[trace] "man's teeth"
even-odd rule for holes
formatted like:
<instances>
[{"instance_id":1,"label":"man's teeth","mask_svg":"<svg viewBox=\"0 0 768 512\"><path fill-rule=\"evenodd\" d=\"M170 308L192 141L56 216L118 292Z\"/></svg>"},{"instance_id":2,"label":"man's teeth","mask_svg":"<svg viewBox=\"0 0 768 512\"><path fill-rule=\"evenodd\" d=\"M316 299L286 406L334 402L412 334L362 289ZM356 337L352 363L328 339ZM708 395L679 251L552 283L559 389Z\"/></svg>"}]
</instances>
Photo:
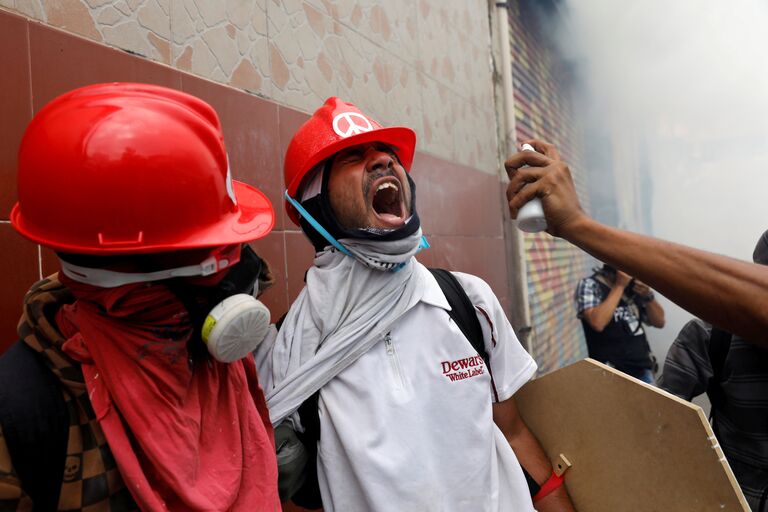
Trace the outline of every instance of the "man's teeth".
<instances>
[{"instance_id":1,"label":"man's teeth","mask_svg":"<svg viewBox=\"0 0 768 512\"><path fill-rule=\"evenodd\" d=\"M400 190L399 189L397 185L395 183L391 182L385 182L378 186L376 192L378 192L387 188L392 188L396 191Z\"/></svg>"}]
</instances>

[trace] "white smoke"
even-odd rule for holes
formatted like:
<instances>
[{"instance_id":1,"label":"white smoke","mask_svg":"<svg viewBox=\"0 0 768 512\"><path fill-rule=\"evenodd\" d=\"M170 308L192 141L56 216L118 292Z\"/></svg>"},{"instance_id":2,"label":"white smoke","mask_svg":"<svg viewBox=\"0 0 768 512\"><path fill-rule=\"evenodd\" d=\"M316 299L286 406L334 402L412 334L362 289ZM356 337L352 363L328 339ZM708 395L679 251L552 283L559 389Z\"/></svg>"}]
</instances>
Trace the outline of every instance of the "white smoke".
<instances>
[{"instance_id":1,"label":"white smoke","mask_svg":"<svg viewBox=\"0 0 768 512\"><path fill-rule=\"evenodd\" d=\"M759 235L768 228L768 49L768 3L763 0L649 0L625 2L606 0L567 0L562 11L567 22L558 28L562 51L579 64L587 91L584 108L603 122L610 133L633 133L647 153L647 163L652 181L653 200L642 207L650 209L654 236L723 254L749 260ZM691 315L666 301L667 327L661 331L649 329L653 350L662 361L674 336Z\"/></svg>"}]
</instances>

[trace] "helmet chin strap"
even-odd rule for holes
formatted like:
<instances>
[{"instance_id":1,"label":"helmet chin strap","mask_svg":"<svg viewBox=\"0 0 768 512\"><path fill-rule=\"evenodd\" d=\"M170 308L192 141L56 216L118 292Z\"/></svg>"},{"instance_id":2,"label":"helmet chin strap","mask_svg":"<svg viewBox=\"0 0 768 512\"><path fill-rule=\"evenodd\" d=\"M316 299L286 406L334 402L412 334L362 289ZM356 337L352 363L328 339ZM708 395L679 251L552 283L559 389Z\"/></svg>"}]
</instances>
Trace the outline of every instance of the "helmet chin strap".
<instances>
[{"instance_id":1,"label":"helmet chin strap","mask_svg":"<svg viewBox=\"0 0 768 512\"><path fill-rule=\"evenodd\" d=\"M199 264L146 273L128 273L96 268L90 268L78 266L60 259L61 268L65 275L74 280L82 283L103 288L113 288L128 284L156 281L179 277L188 277L207 276L220 271L236 263L226 260L218 261L212 256Z\"/></svg>"},{"instance_id":2,"label":"helmet chin strap","mask_svg":"<svg viewBox=\"0 0 768 512\"><path fill-rule=\"evenodd\" d=\"M285 191L285 197L286 199L315 230L332 245L342 253L348 256L353 257L352 253L338 241L321 225L313 217L302 205L288 194L288 191Z\"/></svg>"},{"instance_id":3,"label":"helmet chin strap","mask_svg":"<svg viewBox=\"0 0 768 512\"><path fill-rule=\"evenodd\" d=\"M334 247L347 256L351 257L355 257L350 250L343 245L330 234L301 204L289 195L286 190L285 195L286 199L314 229ZM431 247L423 235L420 242L419 251ZM402 269L406 263L401 263L390 270L396 272Z\"/></svg>"}]
</instances>

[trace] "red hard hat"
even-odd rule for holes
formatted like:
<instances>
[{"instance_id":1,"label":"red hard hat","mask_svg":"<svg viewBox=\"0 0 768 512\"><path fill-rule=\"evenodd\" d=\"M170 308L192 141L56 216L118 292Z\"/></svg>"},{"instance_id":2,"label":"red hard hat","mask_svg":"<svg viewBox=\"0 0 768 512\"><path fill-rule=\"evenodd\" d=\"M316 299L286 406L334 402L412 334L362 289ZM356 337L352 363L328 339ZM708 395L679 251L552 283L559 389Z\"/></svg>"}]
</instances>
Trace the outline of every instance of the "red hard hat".
<instances>
[{"instance_id":1,"label":"red hard hat","mask_svg":"<svg viewBox=\"0 0 768 512\"><path fill-rule=\"evenodd\" d=\"M266 235L274 226L274 211L267 197L256 188L231 179L220 122L213 108L196 97L160 86L130 83L114 83L87 86L62 95L50 102L34 117L23 136L18 157L18 200L11 213L12 225L25 237L58 251L99 255L143 253L217 246L251 241Z\"/></svg>"},{"instance_id":2,"label":"red hard hat","mask_svg":"<svg viewBox=\"0 0 768 512\"><path fill-rule=\"evenodd\" d=\"M343 101L335 97L330 97L294 135L288 147L285 158L284 175L287 193L294 198L305 176L319 163L346 148L370 142L381 142L393 147L403 167L409 172L413 160L416 142L415 132L408 127L383 127L377 122L364 114L354 105ZM299 214L287 201L286 208L289 216L295 224L299 225Z\"/></svg>"}]
</instances>

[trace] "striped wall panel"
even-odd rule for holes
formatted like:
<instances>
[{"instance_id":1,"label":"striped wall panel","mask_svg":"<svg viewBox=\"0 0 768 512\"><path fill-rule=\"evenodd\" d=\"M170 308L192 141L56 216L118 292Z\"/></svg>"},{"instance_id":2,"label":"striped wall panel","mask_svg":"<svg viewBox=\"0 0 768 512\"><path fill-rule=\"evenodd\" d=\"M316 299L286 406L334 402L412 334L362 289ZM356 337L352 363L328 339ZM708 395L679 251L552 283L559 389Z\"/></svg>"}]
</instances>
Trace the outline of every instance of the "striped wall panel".
<instances>
[{"instance_id":1,"label":"striped wall panel","mask_svg":"<svg viewBox=\"0 0 768 512\"><path fill-rule=\"evenodd\" d=\"M519 141L528 138L538 138L554 143L570 168L583 205L588 209L585 177L583 171L583 136L573 113L568 76L564 74L553 50L547 42L538 26L535 14L524 0L511 0L509 6L511 51L513 63L513 80L516 120L516 135ZM545 234L525 234L528 291L532 321L531 348L542 375L587 356L582 326L575 316L574 291L578 281L588 273L588 257L581 251L568 243Z\"/></svg>"}]
</instances>

